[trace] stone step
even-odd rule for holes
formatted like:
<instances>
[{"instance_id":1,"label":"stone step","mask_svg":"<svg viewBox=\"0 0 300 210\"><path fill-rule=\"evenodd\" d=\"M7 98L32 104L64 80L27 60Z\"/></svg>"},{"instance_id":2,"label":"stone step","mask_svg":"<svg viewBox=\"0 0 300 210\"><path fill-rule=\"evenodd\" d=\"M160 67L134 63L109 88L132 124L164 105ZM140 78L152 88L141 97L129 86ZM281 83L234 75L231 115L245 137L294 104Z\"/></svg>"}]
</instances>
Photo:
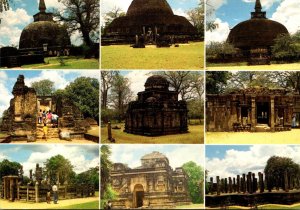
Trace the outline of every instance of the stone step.
<instances>
[{"instance_id":1,"label":"stone step","mask_svg":"<svg viewBox=\"0 0 300 210\"><path fill-rule=\"evenodd\" d=\"M265 124L257 124L255 127L255 131L258 132L267 132L271 131L271 127L270 129L269 125Z\"/></svg>"}]
</instances>

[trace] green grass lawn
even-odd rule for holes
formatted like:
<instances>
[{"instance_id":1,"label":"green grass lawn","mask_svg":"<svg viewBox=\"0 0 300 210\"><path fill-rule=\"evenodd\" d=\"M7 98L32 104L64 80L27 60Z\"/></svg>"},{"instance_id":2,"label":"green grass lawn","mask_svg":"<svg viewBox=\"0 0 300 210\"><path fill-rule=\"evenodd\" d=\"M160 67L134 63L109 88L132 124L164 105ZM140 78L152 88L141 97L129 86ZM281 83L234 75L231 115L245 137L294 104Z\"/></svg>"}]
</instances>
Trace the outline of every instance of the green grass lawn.
<instances>
[{"instance_id":1,"label":"green grass lawn","mask_svg":"<svg viewBox=\"0 0 300 210\"><path fill-rule=\"evenodd\" d=\"M124 124L112 124L112 127L116 125L117 125L122 128L117 130L113 129L112 130L112 135L116 142L116 143L122 144L120 143L130 144L139 143L160 144L199 144L204 142L204 129L203 125L189 125L189 133L181 134L170 135L155 137L150 137L138 135L130 134L124 132ZM108 138L107 132L107 128L106 126L101 128L101 142L104 143L110 143L107 138Z\"/></svg>"},{"instance_id":2,"label":"green grass lawn","mask_svg":"<svg viewBox=\"0 0 300 210\"><path fill-rule=\"evenodd\" d=\"M176 206L176 209L204 209L204 205L202 204L190 204L192 205L188 205Z\"/></svg>"},{"instance_id":3,"label":"green grass lawn","mask_svg":"<svg viewBox=\"0 0 300 210\"><path fill-rule=\"evenodd\" d=\"M93 201L91 202L84 203L78 204L76 204L68 206L57 208L54 209L99 209L99 201Z\"/></svg>"},{"instance_id":4,"label":"green grass lawn","mask_svg":"<svg viewBox=\"0 0 300 210\"><path fill-rule=\"evenodd\" d=\"M122 45L102 46L101 49L102 60L101 64L103 69L176 69L180 69L199 70L204 68L204 46L203 42L191 42L188 44L181 44L177 49L173 46L170 48L157 48L154 46L148 46L144 49L138 48L136 49L132 48L128 45Z\"/></svg>"},{"instance_id":5,"label":"green grass lawn","mask_svg":"<svg viewBox=\"0 0 300 210\"><path fill-rule=\"evenodd\" d=\"M23 65L22 68L39 69L99 69L99 61L96 59L85 59L82 57L75 57L73 56L65 57L66 56L62 57L65 65L61 65L60 60L59 61L58 57L48 57L44 59L45 61L45 63L28 65Z\"/></svg>"},{"instance_id":6,"label":"green grass lawn","mask_svg":"<svg viewBox=\"0 0 300 210\"><path fill-rule=\"evenodd\" d=\"M243 62L239 63L227 63L217 64L207 63L207 70L299 70L300 68L300 63L280 64L262 65L248 66L246 62Z\"/></svg>"}]
</instances>

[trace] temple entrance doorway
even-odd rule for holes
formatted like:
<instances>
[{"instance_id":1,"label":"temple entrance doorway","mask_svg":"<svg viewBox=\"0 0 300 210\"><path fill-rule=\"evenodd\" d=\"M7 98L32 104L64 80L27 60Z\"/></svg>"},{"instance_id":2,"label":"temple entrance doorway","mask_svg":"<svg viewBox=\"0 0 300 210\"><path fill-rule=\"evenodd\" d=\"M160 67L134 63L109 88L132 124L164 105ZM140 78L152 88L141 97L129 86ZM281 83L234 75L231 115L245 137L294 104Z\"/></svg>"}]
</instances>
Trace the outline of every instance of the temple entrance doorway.
<instances>
[{"instance_id":1,"label":"temple entrance doorway","mask_svg":"<svg viewBox=\"0 0 300 210\"><path fill-rule=\"evenodd\" d=\"M134 188L133 195L133 208L138 208L143 206L144 194L144 190L142 185L140 184L136 184Z\"/></svg>"},{"instance_id":2,"label":"temple entrance doorway","mask_svg":"<svg viewBox=\"0 0 300 210\"><path fill-rule=\"evenodd\" d=\"M256 107L257 105L257 123L260 124L269 124L269 103L267 102L257 102Z\"/></svg>"}]
</instances>

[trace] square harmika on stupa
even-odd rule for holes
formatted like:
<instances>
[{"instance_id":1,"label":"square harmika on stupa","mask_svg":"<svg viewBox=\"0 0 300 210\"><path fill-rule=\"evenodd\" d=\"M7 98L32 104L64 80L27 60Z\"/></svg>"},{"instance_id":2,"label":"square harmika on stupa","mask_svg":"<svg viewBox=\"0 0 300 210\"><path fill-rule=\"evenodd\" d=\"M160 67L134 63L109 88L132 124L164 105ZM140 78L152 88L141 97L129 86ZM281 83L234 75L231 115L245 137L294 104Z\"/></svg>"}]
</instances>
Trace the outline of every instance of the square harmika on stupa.
<instances>
[{"instance_id":1,"label":"square harmika on stupa","mask_svg":"<svg viewBox=\"0 0 300 210\"><path fill-rule=\"evenodd\" d=\"M125 16L119 17L113 20L108 26L105 30L104 35L106 37L118 37L118 38L128 42L133 42L136 35L146 34L148 31L152 31L155 36L159 34L161 36L172 36L184 38L186 40L192 40L197 34L197 30L186 18L182 16L174 15L172 9L166 0L133 0L131 3Z\"/></svg>"},{"instance_id":2,"label":"square harmika on stupa","mask_svg":"<svg viewBox=\"0 0 300 210\"><path fill-rule=\"evenodd\" d=\"M188 177L181 167L177 168L173 170L169 163L169 159L162 153L154 151L152 153L144 155L141 159L141 166L134 168L130 168L126 165L122 163L117 163L113 164L110 175L112 187L118 194L118 198L113 201L113 207L117 209L130 208L172 208L178 205L191 204L191 199L188 190L187 181Z\"/></svg>"},{"instance_id":3,"label":"square harmika on stupa","mask_svg":"<svg viewBox=\"0 0 300 210\"><path fill-rule=\"evenodd\" d=\"M145 84L145 91L139 92L137 101L133 101L129 103L128 108L126 113L125 126L125 132L135 134L149 136L156 136L172 134L184 133L188 132L187 114L188 112L186 101L181 100L180 102L178 99L178 92L169 90L169 83L167 79L162 76L158 75L153 75L148 78Z\"/></svg>"}]
</instances>

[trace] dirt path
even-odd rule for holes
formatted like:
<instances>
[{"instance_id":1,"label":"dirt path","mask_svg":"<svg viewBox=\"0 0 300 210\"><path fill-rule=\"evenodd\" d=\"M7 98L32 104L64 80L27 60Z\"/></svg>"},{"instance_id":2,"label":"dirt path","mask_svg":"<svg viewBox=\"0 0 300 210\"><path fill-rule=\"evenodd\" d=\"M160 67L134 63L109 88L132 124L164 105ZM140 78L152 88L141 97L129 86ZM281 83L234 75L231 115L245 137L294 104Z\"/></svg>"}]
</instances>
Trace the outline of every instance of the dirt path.
<instances>
[{"instance_id":1,"label":"dirt path","mask_svg":"<svg viewBox=\"0 0 300 210\"><path fill-rule=\"evenodd\" d=\"M53 204L53 202L50 203L52 204L47 204L46 202L38 203L28 203L24 201L11 202L4 200L0 200L0 209L48 209L64 207L77 204L81 204L94 201L99 201L99 198L97 197L92 197L88 198L73 199L67 200L59 200L58 204Z\"/></svg>"}]
</instances>

